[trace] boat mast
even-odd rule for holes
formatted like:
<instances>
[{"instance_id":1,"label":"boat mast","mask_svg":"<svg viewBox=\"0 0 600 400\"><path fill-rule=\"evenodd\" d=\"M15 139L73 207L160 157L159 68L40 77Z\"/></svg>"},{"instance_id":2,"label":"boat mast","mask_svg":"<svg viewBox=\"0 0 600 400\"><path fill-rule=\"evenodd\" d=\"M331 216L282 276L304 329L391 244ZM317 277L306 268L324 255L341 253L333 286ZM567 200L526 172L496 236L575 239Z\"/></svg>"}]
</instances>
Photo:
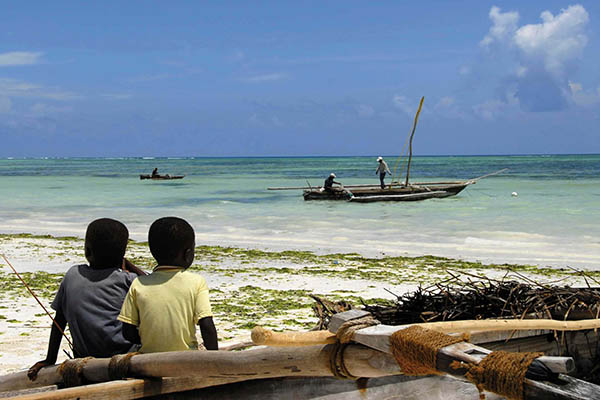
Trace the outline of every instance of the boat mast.
<instances>
[{"instance_id":1,"label":"boat mast","mask_svg":"<svg viewBox=\"0 0 600 400\"><path fill-rule=\"evenodd\" d=\"M406 177L405 186L408 186L409 182L409 177L410 167L412 155L412 142L416 128L417 123L418 119L424 100L424 96L420 99L420 103L417 111L415 117L413 127L410 138L409 143L409 160L408 158Z\"/></svg>"}]
</instances>

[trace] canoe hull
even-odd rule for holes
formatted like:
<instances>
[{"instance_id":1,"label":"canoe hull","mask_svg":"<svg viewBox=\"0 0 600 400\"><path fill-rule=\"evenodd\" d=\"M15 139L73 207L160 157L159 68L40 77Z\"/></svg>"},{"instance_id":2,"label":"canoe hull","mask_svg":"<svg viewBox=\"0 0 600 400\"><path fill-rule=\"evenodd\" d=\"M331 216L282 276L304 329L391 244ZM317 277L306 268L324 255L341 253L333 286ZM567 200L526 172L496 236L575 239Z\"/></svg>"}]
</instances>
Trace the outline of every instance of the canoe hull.
<instances>
[{"instance_id":1,"label":"canoe hull","mask_svg":"<svg viewBox=\"0 0 600 400\"><path fill-rule=\"evenodd\" d=\"M456 195L473 182L472 181L449 184L424 184L416 185L387 187L383 189L376 187L359 187L346 190L335 188L331 191L326 191L319 188L305 190L303 194L304 200L340 200L356 202L397 201L415 201L433 198L442 198Z\"/></svg>"},{"instance_id":2,"label":"canoe hull","mask_svg":"<svg viewBox=\"0 0 600 400\"><path fill-rule=\"evenodd\" d=\"M171 180L182 179L186 176L184 175L165 175L153 176L149 174L141 174L140 177L141 180L147 180L145 179L154 180Z\"/></svg>"}]
</instances>

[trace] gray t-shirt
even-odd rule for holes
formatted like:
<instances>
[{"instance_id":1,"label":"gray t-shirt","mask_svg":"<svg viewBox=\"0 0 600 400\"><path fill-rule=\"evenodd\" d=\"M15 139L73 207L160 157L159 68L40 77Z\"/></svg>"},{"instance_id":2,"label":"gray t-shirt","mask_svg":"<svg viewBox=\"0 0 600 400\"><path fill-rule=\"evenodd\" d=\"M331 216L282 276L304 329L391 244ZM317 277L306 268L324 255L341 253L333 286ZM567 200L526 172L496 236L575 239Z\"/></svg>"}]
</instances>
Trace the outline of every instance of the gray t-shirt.
<instances>
[{"instance_id":1,"label":"gray t-shirt","mask_svg":"<svg viewBox=\"0 0 600 400\"><path fill-rule=\"evenodd\" d=\"M77 265L70 268L65 275L54 300L50 306L55 310L61 310L67 320L73 341L75 357L109 357L116 354L126 353L133 345L122 336L122 322L117 320L122 304L131 284L136 277L133 273L111 268L103 269L94 269L86 265Z\"/></svg>"}]
</instances>

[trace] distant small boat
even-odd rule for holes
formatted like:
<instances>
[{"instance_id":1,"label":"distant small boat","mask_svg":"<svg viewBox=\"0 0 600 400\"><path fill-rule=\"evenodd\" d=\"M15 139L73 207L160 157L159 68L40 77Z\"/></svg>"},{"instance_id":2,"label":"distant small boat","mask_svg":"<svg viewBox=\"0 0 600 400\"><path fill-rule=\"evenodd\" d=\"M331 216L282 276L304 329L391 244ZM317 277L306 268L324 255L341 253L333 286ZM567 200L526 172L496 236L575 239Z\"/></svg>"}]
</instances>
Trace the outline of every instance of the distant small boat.
<instances>
[{"instance_id":1,"label":"distant small boat","mask_svg":"<svg viewBox=\"0 0 600 400\"><path fill-rule=\"evenodd\" d=\"M163 175L156 175L152 176L151 174L140 174L140 179L142 180L146 179L157 180L165 180L182 179L186 176L184 175L171 175L167 174Z\"/></svg>"}]
</instances>

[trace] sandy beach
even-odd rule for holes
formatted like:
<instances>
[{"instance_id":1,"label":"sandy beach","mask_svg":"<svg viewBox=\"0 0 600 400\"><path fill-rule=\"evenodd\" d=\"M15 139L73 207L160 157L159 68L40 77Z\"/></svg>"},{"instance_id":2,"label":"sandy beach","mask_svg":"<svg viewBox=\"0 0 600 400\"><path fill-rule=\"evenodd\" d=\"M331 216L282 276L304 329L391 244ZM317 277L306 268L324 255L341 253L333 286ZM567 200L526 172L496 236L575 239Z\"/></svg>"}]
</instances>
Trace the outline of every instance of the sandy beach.
<instances>
[{"instance_id":1,"label":"sandy beach","mask_svg":"<svg viewBox=\"0 0 600 400\"><path fill-rule=\"evenodd\" d=\"M198 246L192 270L205 276L209 284L211 301L221 346L249 340L250 328L260 325L276 330L305 330L315 326L317 319L311 308L315 301L308 295L322 296L332 300L344 299L360 306L361 302L378 303L394 300L396 296L447 278L449 270L455 274L463 272L500 279L532 279L538 282L553 282L560 281L561 285L585 285L583 281L573 269L519 265L484 264L430 256L412 257L368 257L353 253L316 254L302 251L275 251L217 246ZM0 273L4 290L0 294L0 356L1 374L22 370L45 357L51 321L2 259ZM84 263L83 239L75 237L54 237L23 234L0 234L0 251L21 274L48 309L64 273L72 265ZM125 255L137 265L147 270L152 268L153 262L146 244L141 242L131 242ZM67 358L63 351L59 356L58 363ZM63 339L62 347L66 351L70 350Z\"/></svg>"}]
</instances>

